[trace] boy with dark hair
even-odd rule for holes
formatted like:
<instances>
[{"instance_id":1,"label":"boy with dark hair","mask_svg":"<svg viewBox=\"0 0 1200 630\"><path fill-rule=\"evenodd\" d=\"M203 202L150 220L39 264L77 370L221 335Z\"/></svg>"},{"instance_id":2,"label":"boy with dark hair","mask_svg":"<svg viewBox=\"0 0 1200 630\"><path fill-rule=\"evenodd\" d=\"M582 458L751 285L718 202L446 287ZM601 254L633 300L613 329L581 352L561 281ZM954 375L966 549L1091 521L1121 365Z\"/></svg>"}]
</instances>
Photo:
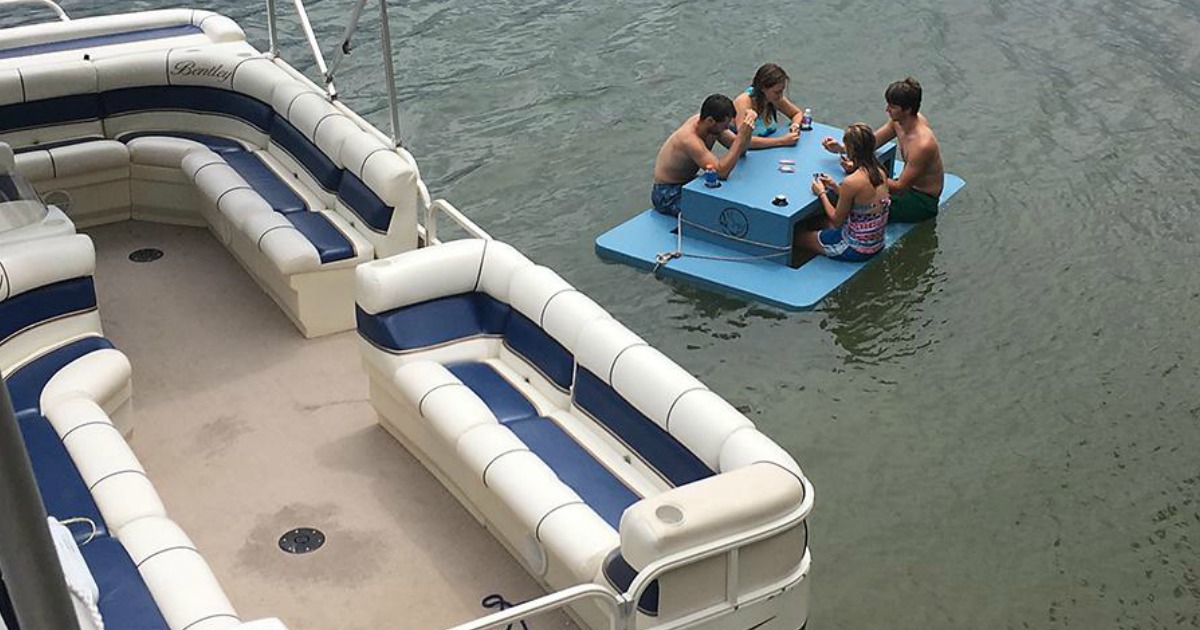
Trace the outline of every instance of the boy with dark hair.
<instances>
[{"instance_id":1,"label":"boy with dark hair","mask_svg":"<svg viewBox=\"0 0 1200 630\"><path fill-rule=\"evenodd\" d=\"M895 82L889 85L885 92L885 101L909 111L914 114L919 113L922 99L922 89L919 83L911 76L903 80Z\"/></svg>"},{"instance_id":2,"label":"boy with dark hair","mask_svg":"<svg viewBox=\"0 0 1200 630\"><path fill-rule=\"evenodd\" d=\"M705 99L698 114L694 114L672 133L661 147L656 159L651 199L655 211L672 216L678 216L682 186L694 178L700 168L713 168L721 179L727 178L749 145L757 114L752 110L746 111L735 133L730 130L730 124L735 115L735 107L729 97L714 93ZM711 151L714 143L718 141L729 150L719 160Z\"/></svg>"},{"instance_id":3,"label":"boy with dark hair","mask_svg":"<svg viewBox=\"0 0 1200 630\"><path fill-rule=\"evenodd\" d=\"M898 180L889 179L888 184L892 199L890 222L918 222L937 216L938 202L944 186L944 171L939 144L924 115L919 113L922 99L922 87L913 77L890 84L885 92L886 110L889 120L875 132L877 147L892 139L897 140L905 166ZM827 137L821 141L826 150L837 153L845 149L832 138ZM843 164L852 173L853 165Z\"/></svg>"}]
</instances>

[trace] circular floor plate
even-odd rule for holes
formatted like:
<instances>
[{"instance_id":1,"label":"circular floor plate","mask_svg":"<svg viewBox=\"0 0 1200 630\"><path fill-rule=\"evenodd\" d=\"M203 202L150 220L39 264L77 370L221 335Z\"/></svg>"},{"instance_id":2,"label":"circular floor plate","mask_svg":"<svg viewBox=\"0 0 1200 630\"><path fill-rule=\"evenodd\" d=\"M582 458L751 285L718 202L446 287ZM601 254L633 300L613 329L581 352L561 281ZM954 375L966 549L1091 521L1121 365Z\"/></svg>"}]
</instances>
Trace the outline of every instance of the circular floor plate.
<instances>
[{"instance_id":1,"label":"circular floor plate","mask_svg":"<svg viewBox=\"0 0 1200 630\"><path fill-rule=\"evenodd\" d=\"M160 250L155 248L143 248L132 252L129 256L129 260L138 263L150 262L158 259L162 257L164 253Z\"/></svg>"},{"instance_id":2,"label":"circular floor plate","mask_svg":"<svg viewBox=\"0 0 1200 630\"><path fill-rule=\"evenodd\" d=\"M283 534L279 541L279 546L283 551L294 554L304 554L320 548L325 542L325 535L319 530L312 528L297 528Z\"/></svg>"}]
</instances>

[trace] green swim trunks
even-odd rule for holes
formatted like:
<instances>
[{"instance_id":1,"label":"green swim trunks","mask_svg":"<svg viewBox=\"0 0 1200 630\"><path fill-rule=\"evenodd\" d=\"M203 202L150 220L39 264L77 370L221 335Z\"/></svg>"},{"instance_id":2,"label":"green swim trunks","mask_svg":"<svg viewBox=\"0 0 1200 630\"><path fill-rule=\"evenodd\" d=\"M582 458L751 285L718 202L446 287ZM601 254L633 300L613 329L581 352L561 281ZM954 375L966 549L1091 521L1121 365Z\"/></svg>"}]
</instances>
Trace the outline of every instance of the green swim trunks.
<instances>
[{"instance_id":1,"label":"green swim trunks","mask_svg":"<svg viewBox=\"0 0 1200 630\"><path fill-rule=\"evenodd\" d=\"M914 189L910 189L898 194L893 194L889 217L889 222L908 223L917 223L935 217L938 212L938 199L930 194Z\"/></svg>"}]
</instances>

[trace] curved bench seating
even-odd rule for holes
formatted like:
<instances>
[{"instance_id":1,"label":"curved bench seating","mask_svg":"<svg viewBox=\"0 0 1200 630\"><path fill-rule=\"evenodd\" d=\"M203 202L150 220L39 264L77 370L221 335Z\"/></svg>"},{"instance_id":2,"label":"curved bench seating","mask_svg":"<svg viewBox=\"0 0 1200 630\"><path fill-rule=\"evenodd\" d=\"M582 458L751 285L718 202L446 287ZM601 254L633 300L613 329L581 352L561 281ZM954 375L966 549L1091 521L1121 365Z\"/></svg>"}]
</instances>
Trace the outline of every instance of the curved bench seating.
<instances>
[{"instance_id":1,"label":"curved bench seating","mask_svg":"<svg viewBox=\"0 0 1200 630\"><path fill-rule=\"evenodd\" d=\"M169 519L155 489L125 439L133 430L130 411L131 369L127 358L102 336L92 276L96 256L90 239L82 234L0 245L0 367L48 514L62 521L76 520L68 525L100 590L99 609L108 627L153 630L227 630L241 623L210 570L186 535Z\"/></svg>"},{"instance_id":2,"label":"curved bench seating","mask_svg":"<svg viewBox=\"0 0 1200 630\"><path fill-rule=\"evenodd\" d=\"M385 143L371 127L278 61L268 59L242 41L193 47L160 48L158 40L146 40L146 50L123 48L124 53L0 70L0 139L14 146L16 167L43 195L56 194L78 227L131 219L208 226L309 338L354 326L352 266L371 259L414 249L417 245L417 211L428 204L412 156ZM196 17L206 28L213 19Z\"/></svg>"},{"instance_id":3,"label":"curved bench seating","mask_svg":"<svg viewBox=\"0 0 1200 630\"><path fill-rule=\"evenodd\" d=\"M737 537L765 523L794 518L785 530L740 548L739 577L742 598L769 586L782 619L806 619L807 528L799 514L811 506L811 487L792 458L725 401L547 268L537 266L507 245L496 241L466 240L430 247L362 265L357 269L357 312L360 348L380 423L410 450L498 537L535 577L553 589L596 580L625 592L638 572L675 554L695 553L706 544ZM640 597L638 628L678 619L719 601L726 588L726 567L721 558L692 563L662 574ZM581 604L574 612L592 628L607 627L600 611Z\"/></svg>"}]
</instances>

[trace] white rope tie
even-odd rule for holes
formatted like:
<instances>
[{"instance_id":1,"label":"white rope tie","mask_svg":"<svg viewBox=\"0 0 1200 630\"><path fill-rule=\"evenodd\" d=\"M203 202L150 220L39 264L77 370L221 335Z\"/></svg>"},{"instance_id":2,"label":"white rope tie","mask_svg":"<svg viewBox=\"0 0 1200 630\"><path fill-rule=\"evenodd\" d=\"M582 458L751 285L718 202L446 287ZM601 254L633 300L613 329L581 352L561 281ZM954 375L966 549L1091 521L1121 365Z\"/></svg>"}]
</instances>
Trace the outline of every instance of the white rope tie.
<instances>
[{"instance_id":1,"label":"white rope tie","mask_svg":"<svg viewBox=\"0 0 1200 630\"><path fill-rule=\"evenodd\" d=\"M76 517L72 518L66 519L59 521L62 525L70 525L78 523L85 523L89 525L91 530L86 540L79 544L82 546L90 543L96 536L98 532L98 526L92 519L85 517Z\"/></svg>"},{"instance_id":2,"label":"white rope tie","mask_svg":"<svg viewBox=\"0 0 1200 630\"><path fill-rule=\"evenodd\" d=\"M690 258L721 261L740 262L773 258L791 254L791 247L774 245L734 236L726 233L717 231L702 225L684 220L682 210L677 215L677 240L675 250L657 253L652 273L657 273L659 268L678 258ZM757 255L735 256L721 256L685 253L683 249L683 230L684 224L723 238L768 249L776 250L770 253Z\"/></svg>"},{"instance_id":3,"label":"white rope tie","mask_svg":"<svg viewBox=\"0 0 1200 630\"><path fill-rule=\"evenodd\" d=\"M97 536L98 526L94 521L85 517L72 518L59 521L53 517L48 517L48 524L69 593L88 611L94 630L104 630L105 626L101 613L98 607L99 590L89 568L78 547L89 543ZM66 525L76 523L88 523L92 531L83 543L77 544L72 534Z\"/></svg>"}]
</instances>

